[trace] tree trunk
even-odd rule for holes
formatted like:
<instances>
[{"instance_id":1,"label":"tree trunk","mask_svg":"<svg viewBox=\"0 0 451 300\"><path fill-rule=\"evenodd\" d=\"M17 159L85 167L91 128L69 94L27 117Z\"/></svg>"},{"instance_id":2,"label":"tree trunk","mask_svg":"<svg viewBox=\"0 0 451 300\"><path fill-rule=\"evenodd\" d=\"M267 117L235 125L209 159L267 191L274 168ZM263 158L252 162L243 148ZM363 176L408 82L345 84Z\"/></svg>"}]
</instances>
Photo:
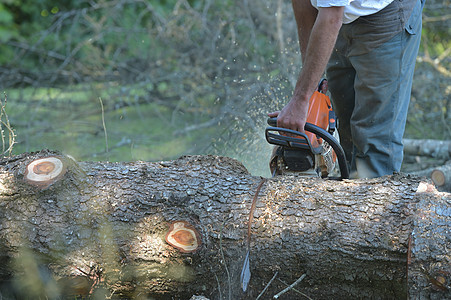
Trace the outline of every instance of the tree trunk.
<instances>
[{"instance_id":1,"label":"tree trunk","mask_svg":"<svg viewBox=\"0 0 451 300\"><path fill-rule=\"evenodd\" d=\"M246 293L241 290L240 273L247 250L247 224L255 189L262 179L249 174L240 163L230 158L211 156L191 156L168 162L136 162L130 163L76 162L59 153L43 151L4 159L0 163L0 276L4 284L0 291L4 295L14 294L19 298L55 297L94 294L135 298L145 295L158 299L189 299L192 294L203 295L211 299L255 299L277 271L277 275L261 299L269 299L286 286L282 282L291 283L305 273L305 279L295 288L313 299L385 298L428 297L432 299L445 299L450 296L451 250L449 194L436 192L430 184L420 183L417 177L397 175L368 180L335 181L289 176L269 179L263 184L254 213L250 249L250 283ZM169 225L175 221L182 221L200 234L199 250L192 252L183 252L166 242ZM60 173L50 179L51 163L29 164L43 157L55 157L63 162ZM291 290L278 299L301 298ZM28 177L33 171L37 177Z\"/></svg>"}]
</instances>

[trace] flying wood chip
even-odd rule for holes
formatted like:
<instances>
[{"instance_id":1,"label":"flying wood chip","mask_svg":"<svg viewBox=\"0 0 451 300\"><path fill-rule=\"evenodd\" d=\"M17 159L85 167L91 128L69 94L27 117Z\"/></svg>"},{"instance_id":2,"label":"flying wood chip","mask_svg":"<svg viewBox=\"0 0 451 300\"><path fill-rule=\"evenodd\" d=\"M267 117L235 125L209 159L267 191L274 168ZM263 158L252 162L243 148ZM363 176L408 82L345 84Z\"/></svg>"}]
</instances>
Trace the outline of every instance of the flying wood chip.
<instances>
[{"instance_id":1,"label":"flying wood chip","mask_svg":"<svg viewBox=\"0 0 451 300\"><path fill-rule=\"evenodd\" d=\"M166 242L180 251L186 253L194 252L198 249L201 243L200 236L196 229L192 225L185 221L178 221L171 223L168 231L165 237Z\"/></svg>"},{"instance_id":2,"label":"flying wood chip","mask_svg":"<svg viewBox=\"0 0 451 300\"><path fill-rule=\"evenodd\" d=\"M57 157L52 156L49 157L37 159L28 164L25 173L25 180L30 184L40 188L45 189L64 175L66 171L66 167L62 160Z\"/></svg>"}]
</instances>

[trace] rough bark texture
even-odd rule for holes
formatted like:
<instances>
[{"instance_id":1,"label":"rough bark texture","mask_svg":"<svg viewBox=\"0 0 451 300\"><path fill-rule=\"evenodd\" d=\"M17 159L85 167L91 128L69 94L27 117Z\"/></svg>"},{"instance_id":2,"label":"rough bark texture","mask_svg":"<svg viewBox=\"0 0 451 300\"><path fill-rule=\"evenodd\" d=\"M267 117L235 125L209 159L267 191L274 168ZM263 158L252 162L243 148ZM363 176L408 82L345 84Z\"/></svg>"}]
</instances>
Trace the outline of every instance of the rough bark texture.
<instances>
[{"instance_id":1,"label":"rough bark texture","mask_svg":"<svg viewBox=\"0 0 451 300\"><path fill-rule=\"evenodd\" d=\"M330 181L312 178L292 177L277 177L266 181L259 197L253 220L250 259L251 280L247 293L240 290L239 277L246 250L247 222L254 192L261 178L250 175L240 163L230 158L211 156L191 156L168 162L99 163L87 162L77 163L58 153L43 151L5 159L0 162L0 277L5 285L9 282L13 292L1 287L0 292L22 296L51 295L99 294L135 298L148 294L157 299L189 299L191 295L202 294L212 299L255 299L277 271L278 275L261 299L268 299L285 287L280 280L290 283L306 273L305 278L296 288L314 299L385 298L419 298L446 299L450 296L451 250L450 221L450 194L437 192L428 184L419 185L418 177L397 175L368 180ZM24 179L25 166L33 160L51 155L61 157L67 166L67 171L61 179L45 189L30 185ZM165 236L169 223L178 220L189 222L199 231L202 241L200 249L193 253L182 253L165 242ZM278 299L301 298L293 290ZM408 280L407 269L408 253L410 257Z\"/></svg>"},{"instance_id":2,"label":"rough bark texture","mask_svg":"<svg viewBox=\"0 0 451 300\"><path fill-rule=\"evenodd\" d=\"M409 294L415 299L451 299L451 225L451 199L450 194L440 199L432 195L434 187L422 182L417 190L420 200L416 205L416 212L414 217L413 230L411 236L411 250L412 256L408 263Z\"/></svg>"}]
</instances>

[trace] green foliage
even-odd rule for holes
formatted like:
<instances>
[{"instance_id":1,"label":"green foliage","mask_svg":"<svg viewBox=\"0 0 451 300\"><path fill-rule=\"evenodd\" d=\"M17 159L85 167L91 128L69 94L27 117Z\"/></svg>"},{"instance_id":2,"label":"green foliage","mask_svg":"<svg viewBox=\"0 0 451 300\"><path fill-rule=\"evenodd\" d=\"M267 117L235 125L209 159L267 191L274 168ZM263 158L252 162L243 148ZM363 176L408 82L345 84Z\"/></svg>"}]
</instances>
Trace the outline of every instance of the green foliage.
<instances>
[{"instance_id":1,"label":"green foliage","mask_svg":"<svg viewBox=\"0 0 451 300\"><path fill-rule=\"evenodd\" d=\"M6 43L12 41L34 45L41 47L38 43L42 42L42 36L57 18L63 13L75 9L79 9L87 6L86 1L73 1L65 0L56 2L49 0L7 0L0 4L0 42ZM14 51L9 47L0 53L0 63L5 64L9 64L12 60ZM22 61L27 68L38 68L38 66L34 61L40 58L34 54ZM47 45L55 45L51 43L60 38L58 32L53 32L47 35L49 41ZM43 41L44 47L46 46L46 41Z\"/></svg>"},{"instance_id":2,"label":"green foliage","mask_svg":"<svg viewBox=\"0 0 451 300\"><path fill-rule=\"evenodd\" d=\"M7 10L6 10L4 5L0 3L0 42L4 43L13 38L13 37L17 37L19 34L17 28L13 22L13 17L11 13Z\"/></svg>"},{"instance_id":3,"label":"green foliage","mask_svg":"<svg viewBox=\"0 0 451 300\"><path fill-rule=\"evenodd\" d=\"M262 136L267 112L279 109L288 101L301 66L294 20L292 15L289 1L154 0L138 1L123 0L111 1L91 1L9 0L0 5L0 41L6 42L0 53L0 64L11 71L0 74L0 85L16 103L10 104L13 124L17 130L19 143L16 147L17 151L28 151L46 147L66 150L77 157L116 160L143 159L171 159L182 153L204 153L225 154L234 157L248 156L251 160L266 161L265 157L256 158L256 153L270 153ZM421 136L433 130L418 131L418 124L430 124L428 128L440 128L449 123L446 98L450 90L447 80L435 80L437 74L432 70L417 72L421 79L415 84L407 132L409 136ZM420 59L428 54L433 63L450 48L449 27L433 19L440 16L440 10L427 8ZM99 96L104 101L110 153L101 155L104 148L103 130L99 125ZM426 89L421 86L431 77L432 84ZM447 138L451 132L447 128L439 137ZM158 119L158 123L146 123L148 119ZM441 62L446 66L450 59L444 57ZM280 19L274 11L282 11ZM420 110L426 106L427 112Z\"/></svg>"},{"instance_id":4,"label":"green foliage","mask_svg":"<svg viewBox=\"0 0 451 300\"><path fill-rule=\"evenodd\" d=\"M179 1L177 0L155 0L151 1L147 0L155 9L156 11L162 15L167 17L173 10L176 5L178 5ZM200 0L188 0L187 2L191 7L198 8L202 1ZM227 2L229 1L224 1Z\"/></svg>"}]
</instances>

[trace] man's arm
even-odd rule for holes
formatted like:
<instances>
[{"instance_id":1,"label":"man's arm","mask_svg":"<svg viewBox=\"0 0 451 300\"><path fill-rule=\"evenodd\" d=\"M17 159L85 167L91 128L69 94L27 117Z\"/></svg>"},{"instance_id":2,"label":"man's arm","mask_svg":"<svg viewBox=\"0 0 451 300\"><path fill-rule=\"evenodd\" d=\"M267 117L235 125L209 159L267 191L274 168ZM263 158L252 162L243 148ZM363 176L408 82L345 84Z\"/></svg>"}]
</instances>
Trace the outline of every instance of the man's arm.
<instances>
[{"instance_id":1,"label":"man's arm","mask_svg":"<svg viewBox=\"0 0 451 300\"><path fill-rule=\"evenodd\" d=\"M309 0L306 1L292 0L293 11L295 18L297 26L297 30L300 48L301 54L302 64L304 64L309 38L318 13L318 10L312 6Z\"/></svg>"},{"instance_id":2,"label":"man's arm","mask_svg":"<svg viewBox=\"0 0 451 300\"><path fill-rule=\"evenodd\" d=\"M278 116L277 126L303 132L307 117L309 99L313 93L324 71L333 49L340 29L342 24L343 7L334 7L320 8L312 24L312 20L315 8L312 7L309 0L293 0L293 7L300 38L300 45L302 54L303 66L296 84L291 100L281 111L268 114L271 118Z\"/></svg>"}]
</instances>

